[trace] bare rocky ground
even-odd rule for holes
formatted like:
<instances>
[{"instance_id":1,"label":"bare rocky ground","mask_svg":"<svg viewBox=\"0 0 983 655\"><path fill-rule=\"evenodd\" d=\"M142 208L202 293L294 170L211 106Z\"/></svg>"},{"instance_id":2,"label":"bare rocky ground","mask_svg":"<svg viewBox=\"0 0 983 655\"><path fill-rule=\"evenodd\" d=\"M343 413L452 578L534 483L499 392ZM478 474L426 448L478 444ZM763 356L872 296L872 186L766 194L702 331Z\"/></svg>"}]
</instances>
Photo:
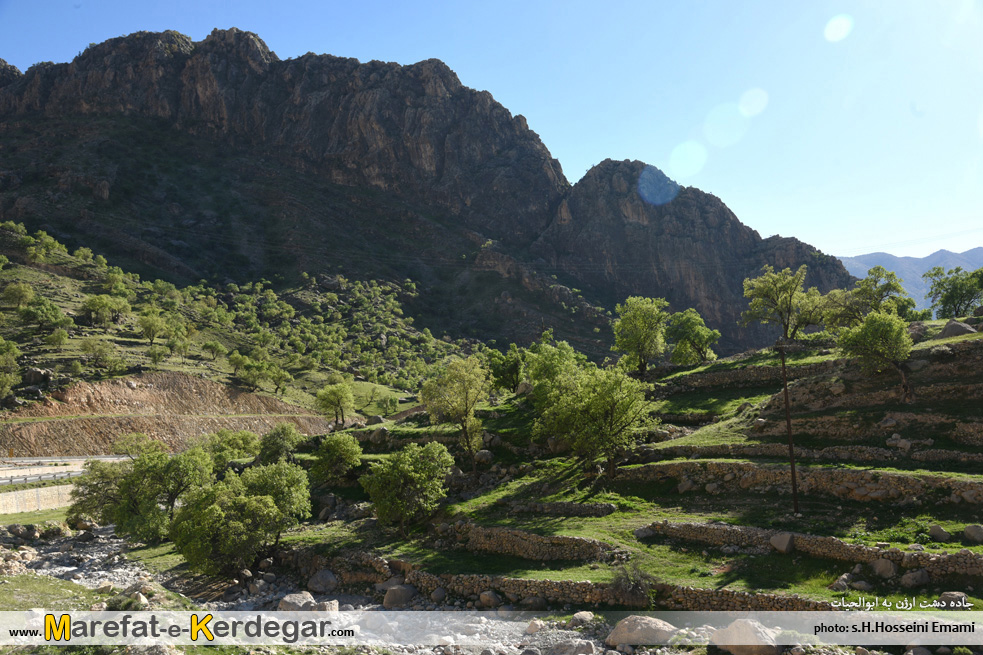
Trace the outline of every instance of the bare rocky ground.
<instances>
[{"instance_id":1,"label":"bare rocky ground","mask_svg":"<svg viewBox=\"0 0 983 655\"><path fill-rule=\"evenodd\" d=\"M298 584L288 576L256 572L270 580L262 593L252 594L231 601L194 598L204 587L198 578L168 578L152 573L139 563L126 557L129 546L125 540L114 533L112 526L96 527L67 536L48 526L11 526L0 530L0 575L43 575L70 581L106 593L107 602L121 595L136 601L136 606L146 609L184 609L161 593L154 593L162 587L178 594L187 601L186 607L226 611L277 610L285 596L302 593ZM494 621L480 624L472 638L477 637L486 646L480 647L395 645L386 647L387 652L400 654L432 653L436 655L449 655L453 653L491 655L581 655L627 653L669 655L671 648L636 648L623 644L615 651L604 643L613 628L586 611L566 622L541 620L523 635L503 634ZM317 602L336 601L341 610L375 611L384 609L372 597L356 594L333 593L314 595ZM339 647L314 647L309 652L335 652ZM272 646L248 651L256 654L277 652ZM465 608L449 605L439 608L444 611L458 611ZM156 648L161 655L181 651ZM358 647L357 652L377 652L367 647ZM100 610L103 602L86 609Z\"/></svg>"}]
</instances>

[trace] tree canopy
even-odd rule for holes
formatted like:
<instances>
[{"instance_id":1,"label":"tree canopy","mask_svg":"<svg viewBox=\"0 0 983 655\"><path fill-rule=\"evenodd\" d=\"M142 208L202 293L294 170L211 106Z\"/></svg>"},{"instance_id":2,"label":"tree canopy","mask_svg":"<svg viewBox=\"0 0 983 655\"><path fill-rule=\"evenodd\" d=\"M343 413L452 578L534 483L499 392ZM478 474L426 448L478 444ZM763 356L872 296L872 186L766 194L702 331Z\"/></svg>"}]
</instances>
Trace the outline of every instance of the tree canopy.
<instances>
[{"instance_id":1,"label":"tree canopy","mask_svg":"<svg viewBox=\"0 0 983 655\"><path fill-rule=\"evenodd\" d=\"M890 368L896 369L902 380L902 399L906 402L913 401L913 393L909 382L907 368L904 363L910 356L913 342L907 330L907 323L895 314L883 312L872 312L866 316L860 325L846 330L840 335L838 345L846 354L858 357L864 370L870 373L875 373Z\"/></svg>"},{"instance_id":2,"label":"tree canopy","mask_svg":"<svg viewBox=\"0 0 983 655\"><path fill-rule=\"evenodd\" d=\"M640 374L645 374L649 362L664 351L666 347L665 332L670 316L667 310L668 302L661 298L649 298L633 296L626 299L625 303L616 306L616 311L619 316L613 323L615 342L614 350L628 354Z\"/></svg>"},{"instance_id":3,"label":"tree canopy","mask_svg":"<svg viewBox=\"0 0 983 655\"><path fill-rule=\"evenodd\" d=\"M487 400L491 385L489 372L483 367L477 356L472 355L465 359L453 359L438 376L426 382L423 386L420 397L434 422L446 421L454 423L460 428L459 442L472 466L472 470L476 471L475 454L480 447L482 429L480 420L474 415L476 405Z\"/></svg>"}]
</instances>

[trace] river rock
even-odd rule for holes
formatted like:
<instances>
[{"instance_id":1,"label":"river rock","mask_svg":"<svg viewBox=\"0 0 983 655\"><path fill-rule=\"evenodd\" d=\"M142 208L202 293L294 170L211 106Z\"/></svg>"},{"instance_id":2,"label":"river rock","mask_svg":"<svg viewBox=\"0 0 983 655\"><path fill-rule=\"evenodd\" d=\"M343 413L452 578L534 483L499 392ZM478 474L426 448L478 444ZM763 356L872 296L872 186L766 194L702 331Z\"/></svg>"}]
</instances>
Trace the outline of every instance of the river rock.
<instances>
[{"instance_id":1,"label":"river rock","mask_svg":"<svg viewBox=\"0 0 983 655\"><path fill-rule=\"evenodd\" d=\"M307 588L316 593L327 593L332 591L337 587L338 582L337 578L333 572L327 569L321 569L308 580Z\"/></svg>"},{"instance_id":2,"label":"river rock","mask_svg":"<svg viewBox=\"0 0 983 655\"><path fill-rule=\"evenodd\" d=\"M712 633L710 641L719 648L735 655L779 655L781 649L775 643L777 631L767 628L757 621L749 619L738 619L725 628L719 629ZM742 641L747 645L740 645Z\"/></svg>"},{"instance_id":3,"label":"river rock","mask_svg":"<svg viewBox=\"0 0 983 655\"><path fill-rule=\"evenodd\" d=\"M606 645L614 647L620 644L639 645L653 645L664 644L676 633L676 629L672 624L654 617L633 615L619 621L605 640Z\"/></svg>"},{"instance_id":4,"label":"river rock","mask_svg":"<svg viewBox=\"0 0 983 655\"><path fill-rule=\"evenodd\" d=\"M390 588L386 593L383 602L384 608L389 609L404 606L418 594L416 587L408 584L401 584Z\"/></svg>"},{"instance_id":5,"label":"river rock","mask_svg":"<svg viewBox=\"0 0 983 655\"><path fill-rule=\"evenodd\" d=\"M280 601L277 608L280 611L303 611L313 609L316 605L313 596L306 591L285 595Z\"/></svg>"}]
</instances>

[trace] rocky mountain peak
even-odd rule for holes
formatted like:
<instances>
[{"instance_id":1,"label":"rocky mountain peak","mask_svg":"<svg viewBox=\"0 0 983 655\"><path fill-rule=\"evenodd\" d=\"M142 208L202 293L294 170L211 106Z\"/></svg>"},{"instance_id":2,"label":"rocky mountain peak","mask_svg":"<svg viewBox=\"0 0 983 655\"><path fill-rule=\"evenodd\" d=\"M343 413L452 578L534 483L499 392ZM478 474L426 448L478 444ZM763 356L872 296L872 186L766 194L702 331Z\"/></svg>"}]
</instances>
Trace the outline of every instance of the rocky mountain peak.
<instances>
[{"instance_id":1,"label":"rocky mountain peak","mask_svg":"<svg viewBox=\"0 0 983 655\"><path fill-rule=\"evenodd\" d=\"M4 60L0 58L0 87L3 87L16 81L22 77L21 71L16 67L10 64Z\"/></svg>"}]
</instances>

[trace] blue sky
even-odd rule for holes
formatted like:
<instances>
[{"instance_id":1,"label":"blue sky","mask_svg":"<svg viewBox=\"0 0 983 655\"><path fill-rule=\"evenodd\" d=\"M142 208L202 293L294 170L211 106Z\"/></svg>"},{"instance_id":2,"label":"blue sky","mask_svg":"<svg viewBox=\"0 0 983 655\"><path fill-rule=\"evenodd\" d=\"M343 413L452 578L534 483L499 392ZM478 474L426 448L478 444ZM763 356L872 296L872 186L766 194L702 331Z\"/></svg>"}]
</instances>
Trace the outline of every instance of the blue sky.
<instances>
[{"instance_id":1,"label":"blue sky","mask_svg":"<svg viewBox=\"0 0 983 655\"><path fill-rule=\"evenodd\" d=\"M764 235L794 236L832 254L849 256L878 250L919 257L941 248L960 252L983 244L983 0L808 1L666 0L596 2L507 0L497 2L315 1L0 0L0 57L24 70L36 61L68 61L89 44L136 31L174 29L200 41L215 27L235 27L256 32L283 59L311 52L408 64L431 57L444 60L467 86L487 90L515 114L523 114L561 164L571 183L604 158L638 159L657 166L675 180L717 195L746 223Z\"/></svg>"}]
</instances>

